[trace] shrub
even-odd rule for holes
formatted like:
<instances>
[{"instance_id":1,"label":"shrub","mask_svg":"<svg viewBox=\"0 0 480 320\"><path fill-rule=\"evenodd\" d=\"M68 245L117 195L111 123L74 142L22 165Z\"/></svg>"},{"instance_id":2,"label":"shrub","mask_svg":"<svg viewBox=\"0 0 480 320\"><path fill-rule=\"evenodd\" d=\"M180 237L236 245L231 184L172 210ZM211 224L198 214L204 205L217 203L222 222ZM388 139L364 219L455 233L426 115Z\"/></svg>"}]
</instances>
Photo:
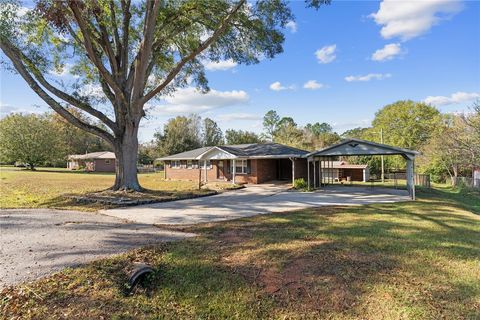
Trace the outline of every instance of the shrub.
<instances>
[{"instance_id":1,"label":"shrub","mask_svg":"<svg viewBox=\"0 0 480 320\"><path fill-rule=\"evenodd\" d=\"M293 188L299 190L307 190L308 188L307 182L302 178L299 178L294 180Z\"/></svg>"}]
</instances>

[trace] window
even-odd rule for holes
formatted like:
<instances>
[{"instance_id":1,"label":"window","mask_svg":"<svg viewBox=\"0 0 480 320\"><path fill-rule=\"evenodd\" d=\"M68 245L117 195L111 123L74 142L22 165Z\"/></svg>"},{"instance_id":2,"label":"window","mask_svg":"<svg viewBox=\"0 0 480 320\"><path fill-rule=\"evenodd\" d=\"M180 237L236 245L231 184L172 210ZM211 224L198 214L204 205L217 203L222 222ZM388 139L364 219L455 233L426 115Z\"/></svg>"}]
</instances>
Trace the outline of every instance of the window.
<instances>
[{"instance_id":1,"label":"window","mask_svg":"<svg viewBox=\"0 0 480 320\"><path fill-rule=\"evenodd\" d=\"M193 164L192 160L187 160L187 169L192 169L193 168Z\"/></svg>"},{"instance_id":2,"label":"window","mask_svg":"<svg viewBox=\"0 0 480 320\"><path fill-rule=\"evenodd\" d=\"M204 162L203 160L202 168L205 169L205 163L207 167L207 170L213 169L211 168L213 167L211 161L209 160L205 160Z\"/></svg>"},{"instance_id":3,"label":"window","mask_svg":"<svg viewBox=\"0 0 480 320\"><path fill-rule=\"evenodd\" d=\"M107 165L111 164L111 160L110 159L106 159L105 161L105 165L106 163Z\"/></svg>"},{"instance_id":4,"label":"window","mask_svg":"<svg viewBox=\"0 0 480 320\"><path fill-rule=\"evenodd\" d=\"M196 161L195 159L193 162L193 167L194 169L198 169L199 168L198 163L197 159Z\"/></svg>"},{"instance_id":5,"label":"window","mask_svg":"<svg viewBox=\"0 0 480 320\"><path fill-rule=\"evenodd\" d=\"M171 161L171 168L177 169L180 168L180 161L176 160L172 160L174 161Z\"/></svg>"},{"instance_id":6,"label":"window","mask_svg":"<svg viewBox=\"0 0 480 320\"><path fill-rule=\"evenodd\" d=\"M235 173L238 174L247 174L248 172L248 161L246 160L236 160L235 163ZM230 172L233 173L233 161L230 161L230 167L231 165Z\"/></svg>"}]
</instances>

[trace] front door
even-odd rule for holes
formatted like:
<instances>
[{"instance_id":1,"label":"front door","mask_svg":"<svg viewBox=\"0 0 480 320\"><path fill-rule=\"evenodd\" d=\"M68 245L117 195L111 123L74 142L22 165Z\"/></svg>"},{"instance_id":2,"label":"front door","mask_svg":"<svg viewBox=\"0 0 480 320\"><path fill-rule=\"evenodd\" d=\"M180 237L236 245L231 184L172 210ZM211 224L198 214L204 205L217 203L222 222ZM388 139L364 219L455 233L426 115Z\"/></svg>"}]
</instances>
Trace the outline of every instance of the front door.
<instances>
[{"instance_id":1,"label":"front door","mask_svg":"<svg viewBox=\"0 0 480 320\"><path fill-rule=\"evenodd\" d=\"M224 175L224 160L219 160L217 166L217 178L220 180L224 180L225 176Z\"/></svg>"}]
</instances>

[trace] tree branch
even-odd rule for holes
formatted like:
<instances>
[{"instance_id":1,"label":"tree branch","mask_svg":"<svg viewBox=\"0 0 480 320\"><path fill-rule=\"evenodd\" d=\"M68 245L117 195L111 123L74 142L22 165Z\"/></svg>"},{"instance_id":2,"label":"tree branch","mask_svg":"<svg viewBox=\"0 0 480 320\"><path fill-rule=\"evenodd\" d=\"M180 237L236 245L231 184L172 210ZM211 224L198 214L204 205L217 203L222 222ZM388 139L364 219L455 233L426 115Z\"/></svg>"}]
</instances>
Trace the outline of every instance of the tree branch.
<instances>
[{"instance_id":1,"label":"tree branch","mask_svg":"<svg viewBox=\"0 0 480 320\"><path fill-rule=\"evenodd\" d=\"M16 54L16 50L12 50L12 46L3 39L0 42L0 47L4 53L12 62L15 68L28 84L52 109L58 113L69 122L77 127L102 138L114 145L114 137L109 133L93 125L91 125L79 119L69 112L45 92L35 80L29 72L27 67L22 62L19 55Z\"/></svg>"},{"instance_id":2,"label":"tree branch","mask_svg":"<svg viewBox=\"0 0 480 320\"><path fill-rule=\"evenodd\" d=\"M161 1L157 0L149 7L150 3L147 1L147 6L144 29L144 38L140 45L139 53L133 63L135 64L135 71L131 96L134 103L140 98L144 90L146 77L146 73L149 63L149 59L152 54L153 37L155 30L156 23L161 3Z\"/></svg>"},{"instance_id":3,"label":"tree branch","mask_svg":"<svg viewBox=\"0 0 480 320\"><path fill-rule=\"evenodd\" d=\"M212 35L212 36L205 41L188 55L182 58L172 70L168 74L163 82L158 86L154 89L149 92L140 99L140 105L143 105L151 99L157 94L161 92L176 76L180 72L184 65L191 61L199 54L209 47L212 43L218 39L228 27L229 23L233 18L238 10L242 7L246 0L241 0L233 9L224 19L221 23L219 27Z\"/></svg>"},{"instance_id":4,"label":"tree branch","mask_svg":"<svg viewBox=\"0 0 480 320\"><path fill-rule=\"evenodd\" d=\"M119 74L119 66L116 55L111 45L107 30L106 29L96 11L94 9L94 15L100 30L101 40L103 40L98 42L107 56L110 63L111 68L116 79ZM101 10L98 4L98 1L95 1L95 5L97 6L98 10ZM102 10L102 14L104 13Z\"/></svg>"},{"instance_id":5,"label":"tree branch","mask_svg":"<svg viewBox=\"0 0 480 320\"><path fill-rule=\"evenodd\" d=\"M59 98L72 105L86 112L100 120L106 125L113 131L116 132L118 129L114 121L109 118L103 113L95 109L88 104L55 87L48 82L44 77L41 72L32 61L19 50L11 44L6 41L2 42L2 49L8 49L20 59L20 61L25 61L32 73L39 83L49 91Z\"/></svg>"},{"instance_id":6,"label":"tree branch","mask_svg":"<svg viewBox=\"0 0 480 320\"><path fill-rule=\"evenodd\" d=\"M109 6L111 13L110 18L111 16L111 21L114 37L115 46L116 50L116 54L118 58L119 60L120 58L122 45L120 41L120 37L119 37L117 21L115 11L115 4L113 0L109 1Z\"/></svg>"},{"instance_id":7,"label":"tree branch","mask_svg":"<svg viewBox=\"0 0 480 320\"><path fill-rule=\"evenodd\" d=\"M131 1L129 0L121 0L121 4L123 13L122 32L122 41L121 62L122 78L126 83L127 75L127 67L129 64L128 58L129 42L129 30L131 15L130 11L130 7Z\"/></svg>"},{"instance_id":8,"label":"tree branch","mask_svg":"<svg viewBox=\"0 0 480 320\"><path fill-rule=\"evenodd\" d=\"M78 2L73 0L69 1L69 5L74 15L78 25L82 33L84 40L84 44L88 54L87 55L97 68L99 70L100 76L103 76L106 81L111 88L114 92L122 101L126 105L128 104L123 92L116 82L113 78L111 73L106 69L102 62L100 57L97 56L96 51L93 45L91 37L92 36L86 24L78 7Z\"/></svg>"}]
</instances>

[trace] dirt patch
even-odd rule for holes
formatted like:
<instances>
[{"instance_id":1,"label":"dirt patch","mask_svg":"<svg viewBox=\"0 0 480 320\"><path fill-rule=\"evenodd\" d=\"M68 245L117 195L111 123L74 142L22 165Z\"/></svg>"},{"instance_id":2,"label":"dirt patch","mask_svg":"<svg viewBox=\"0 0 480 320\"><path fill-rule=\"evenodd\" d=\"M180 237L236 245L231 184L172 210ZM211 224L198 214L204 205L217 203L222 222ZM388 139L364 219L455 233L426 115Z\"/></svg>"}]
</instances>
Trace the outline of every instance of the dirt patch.
<instances>
[{"instance_id":1,"label":"dirt patch","mask_svg":"<svg viewBox=\"0 0 480 320\"><path fill-rule=\"evenodd\" d=\"M219 241L225 242L229 244L230 245L234 245L245 241L252 237L252 232L247 230L241 229L231 229L224 232L219 235Z\"/></svg>"},{"instance_id":2,"label":"dirt patch","mask_svg":"<svg viewBox=\"0 0 480 320\"><path fill-rule=\"evenodd\" d=\"M317 313L330 312L345 312L353 308L357 304L365 289L363 285L368 277L380 277L390 272L394 264L384 256L356 251L335 242L315 239L302 241L293 241L283 247L287 258L280 263L274 259L268 259L268 255L262 257L262 247L251 241L246 245L245 240L253 236L246 230L229 230L221 234L221 239L238 248L241 242L242 251L232 255L227 255L221 260L237 273L241 274L248 282L257 287L267 295L274 299L279 306L290 309L299 310L306 313L313 312ZM288 256L288 252L295 252L293 256Z\"/></svg>"}]
</instances>

